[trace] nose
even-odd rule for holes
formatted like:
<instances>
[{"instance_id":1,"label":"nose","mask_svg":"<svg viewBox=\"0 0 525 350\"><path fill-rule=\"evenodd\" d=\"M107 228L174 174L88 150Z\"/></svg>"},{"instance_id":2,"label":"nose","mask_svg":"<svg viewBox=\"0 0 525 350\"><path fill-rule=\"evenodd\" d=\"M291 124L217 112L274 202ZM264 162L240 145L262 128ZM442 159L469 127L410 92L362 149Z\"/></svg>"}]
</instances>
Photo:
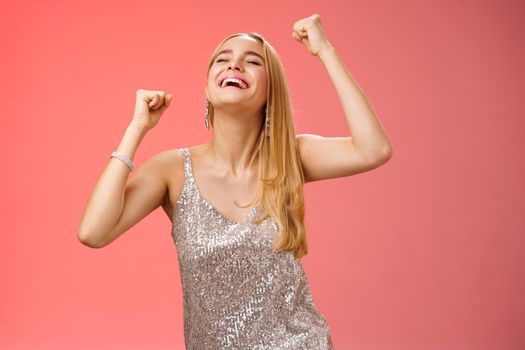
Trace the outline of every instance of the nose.
<instances>
[{"instance_id":1,"label":"nose","mask_svg":"<svg viewBox=\"0 0 525 350\"><path fill-rule=\"evenodd\" d=\"M229 64L228 66L228 70L232 69L241 70L241 66L238 64L237 60L234 60L232 59Z\"/></svg>"}]
</instances>

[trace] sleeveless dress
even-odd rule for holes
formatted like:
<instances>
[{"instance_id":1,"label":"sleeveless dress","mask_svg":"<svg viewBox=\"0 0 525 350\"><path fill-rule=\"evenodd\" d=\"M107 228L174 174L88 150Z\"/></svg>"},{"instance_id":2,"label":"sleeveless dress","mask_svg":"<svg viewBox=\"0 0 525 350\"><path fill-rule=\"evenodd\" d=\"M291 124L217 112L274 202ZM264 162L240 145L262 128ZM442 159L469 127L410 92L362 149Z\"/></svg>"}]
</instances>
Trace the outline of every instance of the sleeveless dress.
<instances>
[{"instance_id":1,"label":"sleeveless dress","mask_svg":"<svg viewBox=\"0 0 525 350\"><path fill-rule=\"evenodd\" d=\"M263 208L259 201L241 222L235 222L221 214L200 192L193 176L190 154L187 148L181 148L184 159L185 182L172 217L172 234L177 252L183 296L183 313L185 345L188 350L225 349L275 350L280 349L310 349L314 350L334 349L329 324L314 304L306 275L299 260L295 259L292 252L271 252L271 237L278 232L277 223L270 217L258 224L250 222Z\"/></svg>"}]
</instances>

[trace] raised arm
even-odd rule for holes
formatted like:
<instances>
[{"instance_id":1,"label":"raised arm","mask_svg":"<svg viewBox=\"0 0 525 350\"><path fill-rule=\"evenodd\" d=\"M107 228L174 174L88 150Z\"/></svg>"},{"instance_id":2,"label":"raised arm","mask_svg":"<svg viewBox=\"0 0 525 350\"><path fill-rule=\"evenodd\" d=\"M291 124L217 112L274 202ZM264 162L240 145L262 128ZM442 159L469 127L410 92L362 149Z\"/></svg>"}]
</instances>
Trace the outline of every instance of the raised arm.
<instances>
[{"instance_id":1,"label":"raised arm","mask_svg":"<svg viewBox=\"0 0 525 350\"><path fill-rule=\"evenodd\" d=\"M347 176L375 168L386 162L392 155L392 148L385 132L366 96L340 58L335 49L326 38L319 15L315 14L307 18L297 21L294 25L292 35L294 39L306 46L311 54L317 56L325 66L339 97L352 136L342 137L325 137L309 134L302 134L297 136L306 182L338 177Z\"/></svg>"},{"instance_id":2,"label":"raised arm","mask_svg":"<svg viewBox=\"0 0 525 350\"><path fill-rule=\"evenodd\" d=\"M87 202L77 233L78 239L84 244L93 248L100 248L107 245L163 203L166 197L167 189L167 182L164 176L168 156L166 151L151 158L138 168L133 178L128 182L130 168L122 160L115 158L110 158L109 163L98 180ZM134 117L131 123L127 128L119 146L116 151L132 160L140 143L146 134L158 121L163 112L167 109L172 99L171 95L164 97L164 92L156 91L138 90Z\"/></svg>"}]
</instances>

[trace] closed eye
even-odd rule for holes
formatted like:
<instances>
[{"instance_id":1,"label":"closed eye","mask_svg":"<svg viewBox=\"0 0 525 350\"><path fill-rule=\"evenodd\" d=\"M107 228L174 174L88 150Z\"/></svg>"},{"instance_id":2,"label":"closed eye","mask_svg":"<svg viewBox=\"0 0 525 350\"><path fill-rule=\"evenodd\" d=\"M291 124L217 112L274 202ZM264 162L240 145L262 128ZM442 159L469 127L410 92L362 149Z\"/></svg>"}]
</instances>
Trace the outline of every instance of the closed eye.
<instances>
[{"instance_id":1,"label":"closed eye","mask_svg":"<svg viewBox=\"0 0 525 350\"><path fill-rule=\"evenodd\" d=\"M261 65L259 62L255 61L248 61L248 63L252 63L257 65ZM219 63L217 62L227 61L224 59L218 59L216 62Z\"/></svg>"}]
</instances>

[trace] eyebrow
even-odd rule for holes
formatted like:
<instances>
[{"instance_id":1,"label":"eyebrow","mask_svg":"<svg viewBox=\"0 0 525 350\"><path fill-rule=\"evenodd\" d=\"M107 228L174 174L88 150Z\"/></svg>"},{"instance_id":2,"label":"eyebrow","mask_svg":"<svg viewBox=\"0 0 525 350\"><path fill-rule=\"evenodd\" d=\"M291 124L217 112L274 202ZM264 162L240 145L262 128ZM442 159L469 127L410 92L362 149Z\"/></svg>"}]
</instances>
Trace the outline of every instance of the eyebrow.
<instances>
[{"instance_id":1,"label":"eyebrow","mask_svg":"<svg viewBox=\"0 0 525 350\"><path fill-rule=\"evenodd\" d=\"M249 50L244 52L245 55L254 55L260 58L264 63L264 59L261 55L254 51ZM225 49L223 50L222 50L215 55L214 59L221 54L226 53L231 53L234 51L231 49Z\"/></svg>"}]
</instances>

